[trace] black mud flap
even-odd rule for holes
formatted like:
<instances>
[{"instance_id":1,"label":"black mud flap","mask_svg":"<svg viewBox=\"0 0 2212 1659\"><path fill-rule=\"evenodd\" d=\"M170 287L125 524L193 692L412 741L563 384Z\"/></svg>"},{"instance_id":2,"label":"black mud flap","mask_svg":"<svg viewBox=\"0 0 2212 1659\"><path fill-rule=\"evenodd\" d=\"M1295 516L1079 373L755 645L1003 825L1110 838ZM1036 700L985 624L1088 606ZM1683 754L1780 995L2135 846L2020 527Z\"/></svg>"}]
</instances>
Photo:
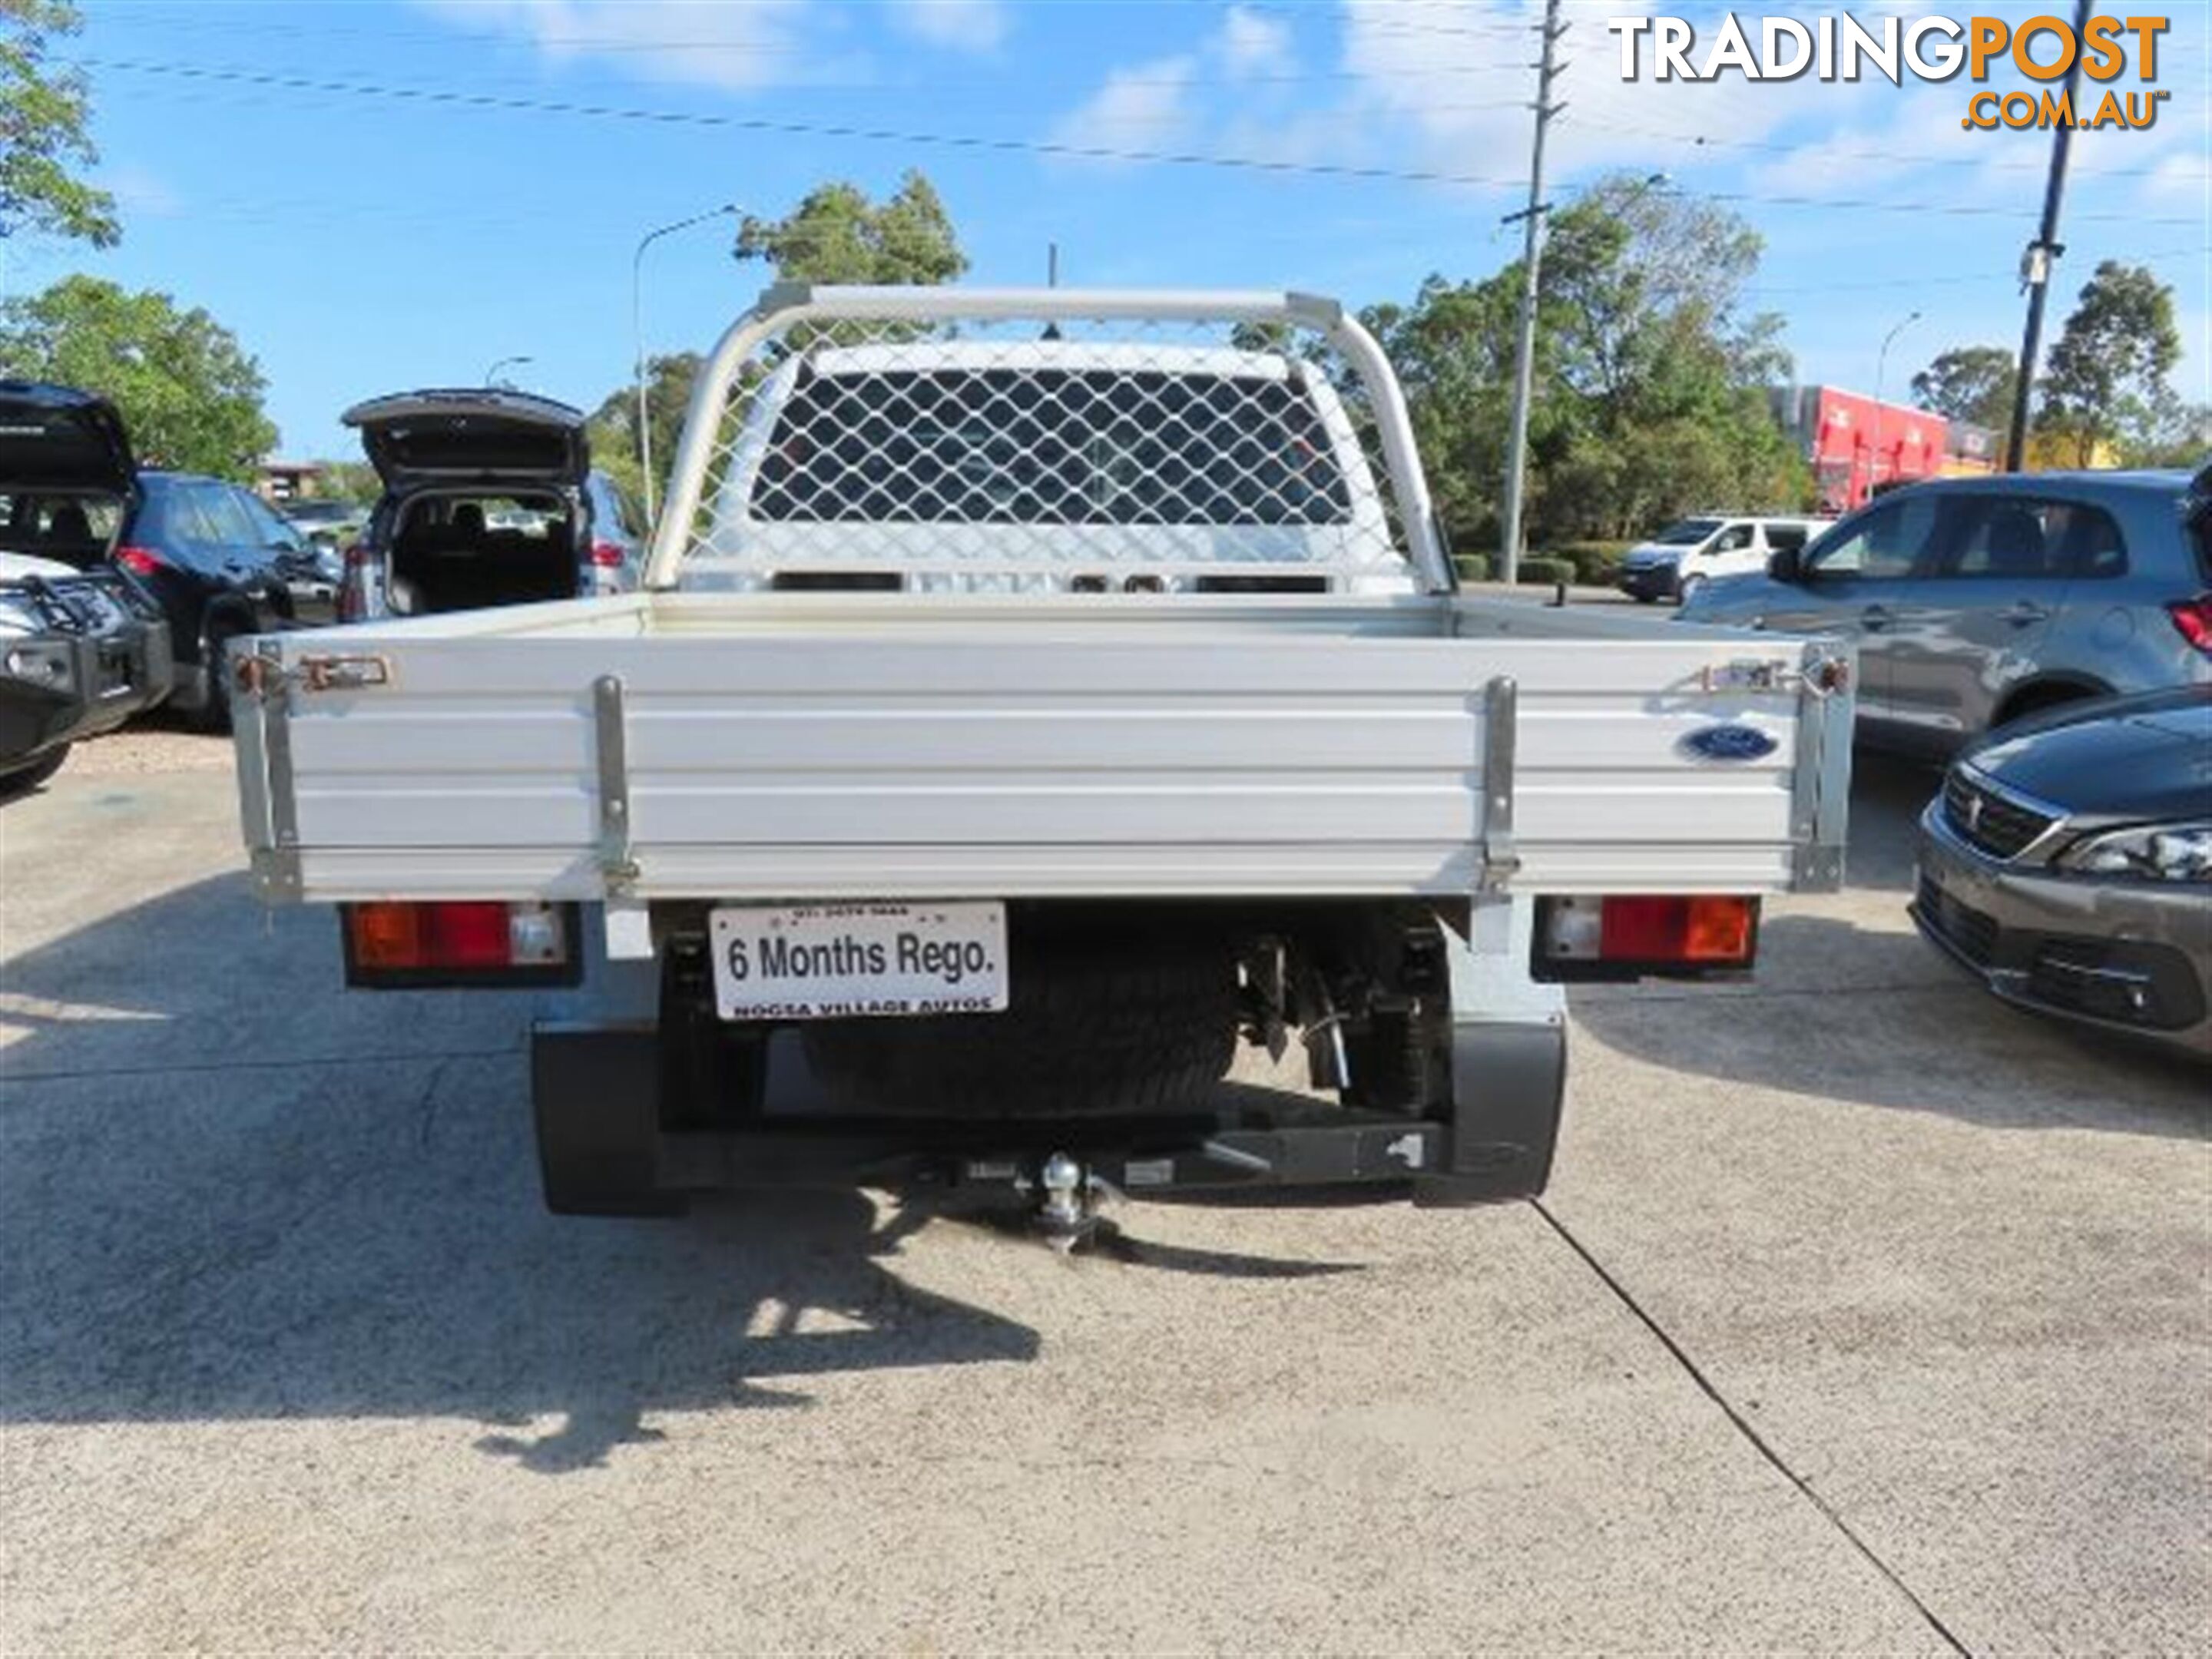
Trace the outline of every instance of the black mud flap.
<instances>
[{"instance_id":1,"label":"black mud flap","mask_svg":"<svg viewBox=\"0 0 2212 1659\"><path fill-rule=\"evenodd\" d=\"M662 1218L684 1213L685 1196L659 1185L659 1036L648 1021L633 1025L570 1025L539 1022L532 1033L532 1093L544 1202L554 1214Z\"/></svg>"},{"instance_id":2,"label":"black mud flap","mask_svg":"<svg viewBox=\"0 0 2212 1659\"><path fill-rule=\"evenodd\" d=\"M1565 1069L1565 1021L1510 1023L1464 1022L1455 1026L1452 1045L1454 1113L1445 1169L1416 1179L1413 1200L1418 1207L1445 1207L1500 1202L1539 1195L1547 1183L1560 1124Z\"/></svg>"}]
</instances>

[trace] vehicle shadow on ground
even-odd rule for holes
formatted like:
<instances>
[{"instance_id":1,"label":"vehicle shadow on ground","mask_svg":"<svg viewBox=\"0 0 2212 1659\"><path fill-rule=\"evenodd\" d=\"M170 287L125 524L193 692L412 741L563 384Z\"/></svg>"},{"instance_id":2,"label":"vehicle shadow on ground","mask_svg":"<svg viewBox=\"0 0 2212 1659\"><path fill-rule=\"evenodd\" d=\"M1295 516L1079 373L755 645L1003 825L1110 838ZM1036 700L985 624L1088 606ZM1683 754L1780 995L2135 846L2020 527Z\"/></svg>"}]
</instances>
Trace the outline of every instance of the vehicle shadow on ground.
<instances>
[{"instance_id":1,"label":"vehicle shadow on ground","mask_svg":"<svg viewBox=\"0 0 2212 1659\"><path fill-rule=\"evenodd\" d=\"M1926 944L1907 921L1917 817L1940 786L1940 773L1925 765L1863 750L1855 756L1847 889L1876 895L1892 925L1877 928L1807 908L1768 917L1760 928L1759 969L1749 986L1701 988L1652 984L1578 992L1571 999L1577 1024L1609 1048L1672 1070L1824 1098L1946 1115L1990 1127L2069 1127L2201 1139L2212 1121L2212 1090L2203 1069L2131 1043L2015 1010L1996 1001Z\"/></svg>"},{"instance_id":2,"label":"vehicle shadow on ground","mask_svg":"<svg viewBox=\"0 0 2212 1659\"><path fill-rule=\"evenodd\" d=\"M1804 1096L1809 1111L1831 1100L1942 1115L1992 1128L2069 1127L2201 1139L2212 1124L2212 1072L2192 1063L2006 1006L1954 970L1912 932L1875 933L1832 918L1792 916L1776 919L1762 929L1760 978L1779 978L1785 965L1802 965L1798 984L1771 991L1643 987L1633 994L1572 999L1576 1026L1607 1048L1669 1070ZM1805 981L1832 969L1836 983L1826 988Z\"/></svg>"},{"instance_id":3,"label":"vehicle shadow on ground","mask_svg":"<svg viewBox=\"0 0 2212 1659\"><path fill-rule=\"evenodd\" d=\"M729 1408L806 1409L817 1400L799 1381L848 1371L1033 1361L1042 1340L1028 1324L928 1291L897 1260L930 1217L852 1193L775 1192L702 1199L688 1217L659 1222L562 1218L543 1212L530 1137L523 1040L530 1000L516 994L346 994L340 984L330 917L293 911L267 917L232 874L102 919L0 963L0 1021L14 1036L0 1062L0 1422L447 1417L483 1425L477 1449L537 1473L598 1466L616 1447L653 1441L653 1413ZM954 1225L926 1252L1023 1252L1000 1274L1144 1269L1265 1279L1345 1270L1107 1235L1097 1262L1058 1263L1040 1244Z\"/></svg>"}]
</instances>

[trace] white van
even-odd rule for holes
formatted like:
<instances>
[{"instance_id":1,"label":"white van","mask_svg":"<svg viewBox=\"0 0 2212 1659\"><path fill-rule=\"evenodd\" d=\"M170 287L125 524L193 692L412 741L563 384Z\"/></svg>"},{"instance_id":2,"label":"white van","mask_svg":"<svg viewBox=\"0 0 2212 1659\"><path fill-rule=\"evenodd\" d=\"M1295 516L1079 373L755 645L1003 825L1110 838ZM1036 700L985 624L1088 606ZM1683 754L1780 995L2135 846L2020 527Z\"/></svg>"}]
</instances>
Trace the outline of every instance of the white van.
<instances>
[{"instance_id":1,"label":"white van","mask_svg":"<svg viewBox=\"0 0 2212 1659\"><path fill-rule=\"evenodd\" d=\"M1773 552L1799 550L1834 520L1810 517L1741 516L1712 514L1685 519L1630 550L1623 557L1617 586L1642 603L1650 603L1665 597L1685 599L1703 582L1719 576L1764 573Z\"/></svg>"}]
</instances>

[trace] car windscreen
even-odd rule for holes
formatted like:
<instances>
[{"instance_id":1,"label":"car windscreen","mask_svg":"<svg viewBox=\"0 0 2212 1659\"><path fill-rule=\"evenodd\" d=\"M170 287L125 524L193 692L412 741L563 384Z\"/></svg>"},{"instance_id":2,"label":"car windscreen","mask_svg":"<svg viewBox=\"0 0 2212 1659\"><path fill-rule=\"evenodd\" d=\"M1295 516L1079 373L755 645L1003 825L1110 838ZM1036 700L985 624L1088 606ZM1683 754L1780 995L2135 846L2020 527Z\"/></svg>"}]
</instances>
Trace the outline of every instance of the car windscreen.
<instances>
[{"instance_id":1,"label":"car windscreen","mask_svg":"<svg viewBox=\"0 0 2212 1659\"><path fill-rule=\"evenodd\" d=\"M1718 519L1692 519L1671 526L1652 538L1656 544L1672 546L1692 546L1703 543L1722 526Z\"/></svg>"},{"instance_id":2,"label":"car windscreen","mask_svg":"<svg viewBox=\"0 0 2212 1659\"><path fill-rule=\"evenodd\" d=\"M1121 370L915 370L819 375L799 380L775 425L750 498L749 516L757 522L1000 523L1071 525L1314 526L1349 522L1352 496L1318 408L1304 387L1282 379Z\"/></svg>"}]
</instances>

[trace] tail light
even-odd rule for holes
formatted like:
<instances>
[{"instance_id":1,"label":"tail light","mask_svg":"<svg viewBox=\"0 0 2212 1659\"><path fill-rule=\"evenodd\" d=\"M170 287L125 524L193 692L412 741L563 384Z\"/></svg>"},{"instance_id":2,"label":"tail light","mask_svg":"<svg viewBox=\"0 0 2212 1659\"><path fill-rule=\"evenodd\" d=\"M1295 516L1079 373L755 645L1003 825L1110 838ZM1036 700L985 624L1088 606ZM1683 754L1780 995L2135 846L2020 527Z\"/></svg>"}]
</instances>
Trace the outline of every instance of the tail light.
<instances>
[{"instance_id":1,"label":"tail light","mask_svg":"<svg viewBox=\"0 0 2212 1659\"><path fill-rule=\"evenodd\" d=\"M343 574L337 597L336 613L338 622L360 622L377 613L371 601L371 571L374 562L371 550L366 543L356 543L345 548L342 556Z\"/></svg>"},{"instance_id":2,"label":"tail light","mask_svg":"<svg viewBox=\"0 0 2212 1659\"><path fill-rule=\"evenodd\" d=\"M2202 653L2212 656L2212 592L2191 599L2172 602L2166 607L2174 625L2191 646Z\"/></svg>"},{"instance_id":3,"label":"tail light","mask_svg":"<svg viewBox=\"0 0 2212 1659\"><path fill-rule=\"evenodd\" d=\"M579 914L575 906L493 901L367 902L340 906L348 984L362 988L574 984L579 977Z\"/></svg>"},{"instance_id":4,"label":"tail light","mask_svg":"<svg viewBox=\"0 0 2212 1659\"><path fill-rule=\"evenodd\" d=\"M606 540L595 540L590 545L588 551L588 562L592 567L599 568L618 568L624 563L624 550L619 544Z\"/></svg>"},{"instance_id":5,"label":"tail light","mask_svg":"<svg viewBox=\"0 0 2212 1659\"><path fill-rule=\"evenodd\" d=\"M1755 957L1759 900L1750 896L1658 896L1542 898L1538 903L1533 970L1540 980L1623 979L1642 976L1694 977L1741 973L1752 968Z\"/></svg>"},{"instance_id":6,"label":"tail light","mask_svg":"<svg viewBox=\"0 0 2212 1659\"><path fill-rule=\"evenodd\" d=\"M135 545L125 545L118 548L113 556L118 565L137 576L150 577L165 567L166 562L154 550Z\"/></svg>"}]
</instances>

